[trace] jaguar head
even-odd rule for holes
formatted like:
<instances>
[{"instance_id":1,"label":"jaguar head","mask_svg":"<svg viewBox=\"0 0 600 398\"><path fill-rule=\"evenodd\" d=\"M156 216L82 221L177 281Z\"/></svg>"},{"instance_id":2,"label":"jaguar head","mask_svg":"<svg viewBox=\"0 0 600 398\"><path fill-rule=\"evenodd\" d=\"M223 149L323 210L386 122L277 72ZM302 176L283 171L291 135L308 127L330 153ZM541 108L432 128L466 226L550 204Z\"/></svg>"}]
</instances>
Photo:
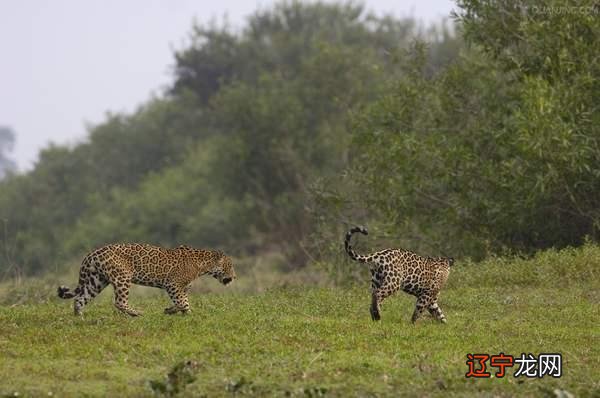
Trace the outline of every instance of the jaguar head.
<instances>
[{"instance_id":1,"label":"jaguar head","mask_svg":"<svg viewBox=\"0 0 600 398\"><path fill-rule=\"evenodd\" d=\"M220 252L219 251L217 260L214 263L213 268L210 273L217 280L224 285L227 285L232 282L236 278L236 274L234 268L231 258Z\"/></svg>"}]
</instances>

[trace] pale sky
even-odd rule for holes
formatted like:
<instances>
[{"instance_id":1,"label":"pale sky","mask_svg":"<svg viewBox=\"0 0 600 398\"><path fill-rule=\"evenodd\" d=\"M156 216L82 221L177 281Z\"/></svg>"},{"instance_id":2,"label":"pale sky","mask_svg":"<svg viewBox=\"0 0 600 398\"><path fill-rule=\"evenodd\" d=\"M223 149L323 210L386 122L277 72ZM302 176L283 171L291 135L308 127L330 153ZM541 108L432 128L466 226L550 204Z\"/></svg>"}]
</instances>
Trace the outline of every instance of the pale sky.
<instances>
[{"instance_id":1,"label":"pale sky","mask_svg":"<svg viewBox=\"0 0 600 398\"><path fill-rule=\"evenodd\" d=\"M51 142L59 144L75 144L87 135L87 126L102 123L107 112L131 112L153 95L160 95L173 79L171 71L174 64L173 49L184 48L194 19L201 23L215 19L220 21L226 14L231 26L242 27L246 17L258 8L266 8L276 2L271 0L256 1L232 0L207 1L195 0L0 0L0 126L10 126L16 134L16 145L10 157L15 159L21 172L32 168L40 150ZM365 0L367 8L379 14L390 13L398 17L412 16L427 23L447 17L455 6L451 0Z\"/></svg>"}]
</instances>

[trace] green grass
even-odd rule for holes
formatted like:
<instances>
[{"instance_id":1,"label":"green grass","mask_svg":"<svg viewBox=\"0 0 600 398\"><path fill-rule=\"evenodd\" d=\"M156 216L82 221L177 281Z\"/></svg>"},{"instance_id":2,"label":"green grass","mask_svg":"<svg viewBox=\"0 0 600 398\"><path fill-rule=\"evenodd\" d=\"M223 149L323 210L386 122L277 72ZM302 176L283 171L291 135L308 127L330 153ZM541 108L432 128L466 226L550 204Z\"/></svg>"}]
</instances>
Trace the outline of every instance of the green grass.
<instances>
[{"instance_id":1,"label":"green grass","mask_svg":"<svg viewBox=\"0 0 600 398\"><path fill-rule=\"evenodd\" d=\"M381 322L371 322L368 311L369 295L366 269L362 285L350 288L298 286L280 287L257 293L222 288L223 293L193 294L191 316L166 316L161 313L168 303L166 295L132 294L131 304L145 313L141 318L126 318L112 309L110 288L87 308L83 319L72 316L72 302L45 297L45 293L15 300L19 305L7 305L16 289L0 289L4 306L0 306L0 395L53 396L153 396L150 381L164 381L171 368L185 359L197 361L197 379L186 387L181 396L230 396L234 395L283 396L557 396L555 390L565 390L577 396L600 396L600 279L600 248L590 245L578 249L545 252L530 260L497 259L477 264L459 262L452 271L449 283L439 303L450 321L444 326L427 317L414 326L409 322L415 299L401 293L384 302ZM559 379L548 377L540 379L513 378L514 367L504 379L466 379L466 353L510 354L556 352L563 354L563 376ZM198 284L214 284L201 279Z\"/></svg>"}]
</instances>

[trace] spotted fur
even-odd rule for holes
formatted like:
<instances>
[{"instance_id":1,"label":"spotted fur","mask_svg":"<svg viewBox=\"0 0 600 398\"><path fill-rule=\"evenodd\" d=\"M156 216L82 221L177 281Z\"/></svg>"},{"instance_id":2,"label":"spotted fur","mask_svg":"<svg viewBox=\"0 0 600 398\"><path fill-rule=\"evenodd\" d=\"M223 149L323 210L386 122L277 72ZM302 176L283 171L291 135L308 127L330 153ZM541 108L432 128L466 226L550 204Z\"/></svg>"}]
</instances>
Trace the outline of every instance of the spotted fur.
<instances>
[{"instance_id":1,"label":"spotted fur","mask_svg":"<svg viewBox=\"0 0 600 398\"><path fill-rule=\"evenodd\" d=\"M116 308L133 317L141 314L128 305L129 290L132 283L165 289L173 303L171 307L165 309L165 313L172 314L179 312L186 313L190 311L188 293L191 282L201 275L209 274L225 285L231 282L236 276L231 259L219 251L195 249L187 246L181 246L174 249L170 249L143 244L111 244L92 251L84 258L80 270L78 286L73 290L63 286L58 287L58 297L65 299L74 299L74 313L80 315L83 308L110 283L114 288Z\"/></svg>"},{"instance_id":2,"label":"spotted fur","mask_svg":"<svg viewBox=\"0 0 600 398\"><path fill-rule=\"evenodd\" d=\"M355 227L346 233L345 242L345 250L352 259L359 262L369 264L372 278L372 297L370 311L373 320L380 320L380 306L383 300L399 290L403 291L417 297L416 305L412 318L412 323L416 322L426 308L434 318L446 324L446 318L437 303L439 292L447 280L449 273L449 269L454 260L450 258L438 258L422 257L410 251L401 249L387 249L368 255L361 255L356 253L350 244L351 236L357 232L367 235L368 231L363 227Z\"/></svg>"}]
</instances>

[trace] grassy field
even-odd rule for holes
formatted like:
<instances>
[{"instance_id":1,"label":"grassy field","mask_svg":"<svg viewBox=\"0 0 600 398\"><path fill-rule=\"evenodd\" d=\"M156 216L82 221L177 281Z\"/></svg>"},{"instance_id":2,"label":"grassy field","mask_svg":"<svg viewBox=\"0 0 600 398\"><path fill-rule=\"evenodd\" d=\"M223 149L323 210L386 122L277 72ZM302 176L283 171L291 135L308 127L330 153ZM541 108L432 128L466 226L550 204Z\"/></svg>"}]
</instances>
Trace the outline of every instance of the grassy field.
<instances>
[{"instance_id":1,"label":"grassy field","mask_svg":"<svg viewBox=\"0 0 600 398\"><path fill-rule=\"evenodd\" d=\"M204 279L195 283L211 285L222 293L193 294L191 315L166 316L161 313L168 303L166 295L132 294L132 306L145 312L141 318L126 318L112 309L110 288L88 307L83 319L72 316L72 302L54 299L53 284L22 285L18 289L5 284L0 291L0 395L39 396L153 396L152 382L165 382L172 368L183 361L195 361L189 384L182 389L181 396L223 396L244 395L267 396L557 396L600 396L600 248L591 245L561 252L547 251L530 260L496 259L477 264L457 262L439 304L449 319L447 326L435 322L428 316L414 326L409 322L415 300L402 293L384 302L381 322L373 323L369 316L368 272L364 273L364 284L352 287L285 286L251 294L242 278L239 288L223 289ZM514 367L505 378L467 379L466 353L502 353L518 356L522 353L562 353L563 376L557 379L547 376L540 379L514 378Z\"/></svg>"}]
</instances>

